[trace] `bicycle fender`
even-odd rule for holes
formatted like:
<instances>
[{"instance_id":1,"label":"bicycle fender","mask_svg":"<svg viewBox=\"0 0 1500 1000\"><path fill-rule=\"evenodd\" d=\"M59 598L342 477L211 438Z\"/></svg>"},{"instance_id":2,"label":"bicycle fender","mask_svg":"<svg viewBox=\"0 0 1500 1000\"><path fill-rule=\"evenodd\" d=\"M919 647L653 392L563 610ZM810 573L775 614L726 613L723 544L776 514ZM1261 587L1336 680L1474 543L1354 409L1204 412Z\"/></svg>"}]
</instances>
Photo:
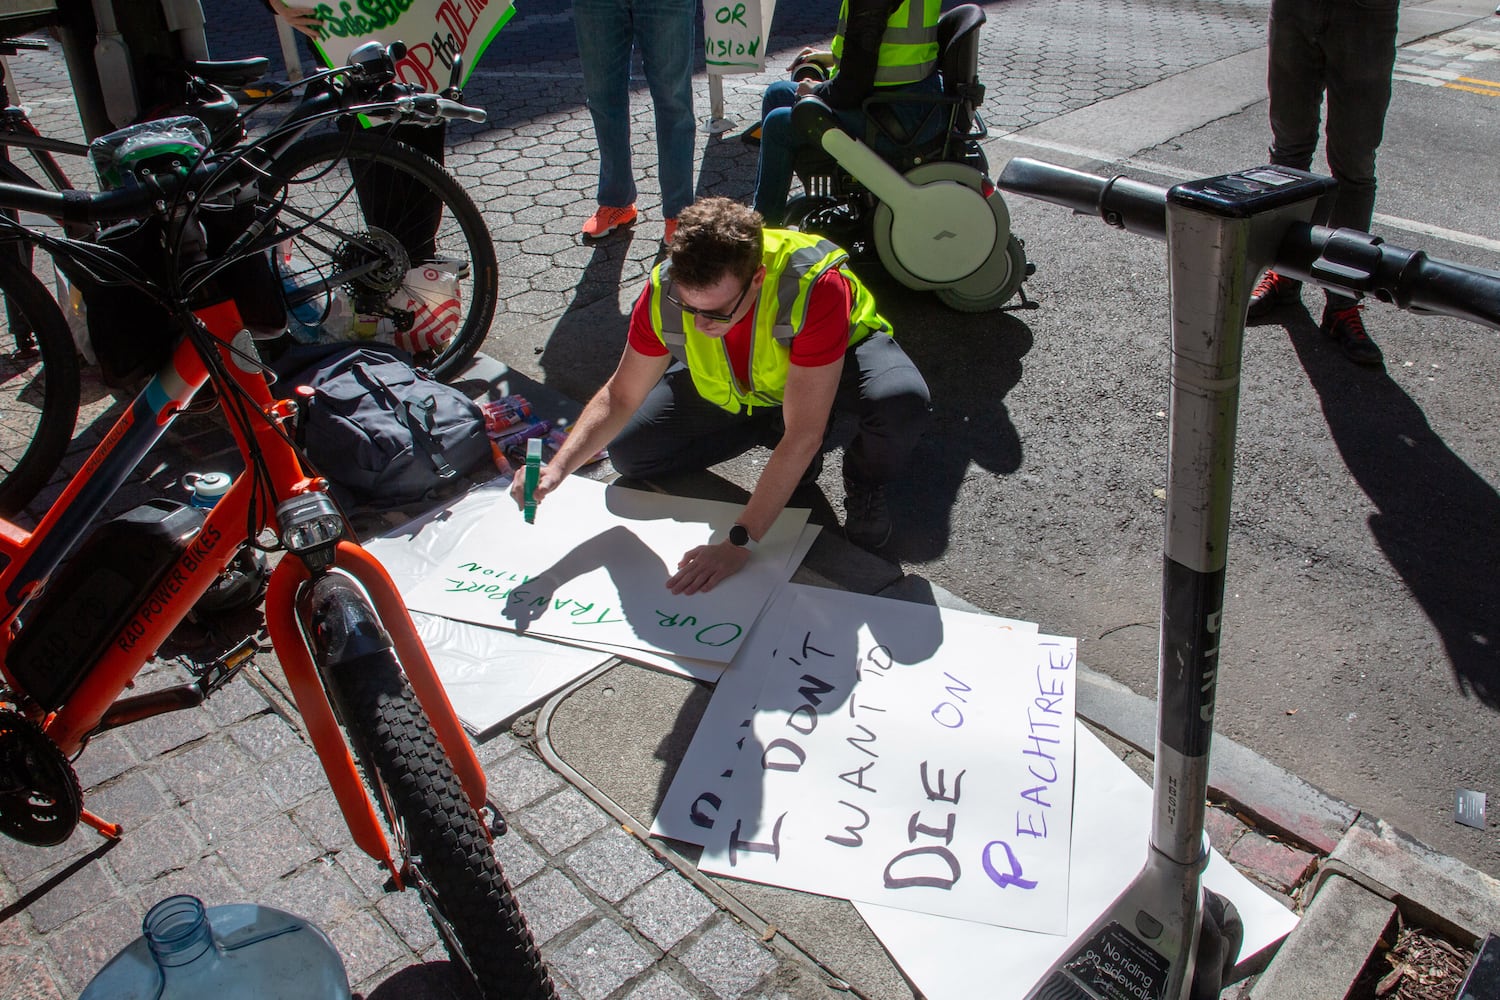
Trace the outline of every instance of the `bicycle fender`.
<instances>
[{"instance_id":1,"label":"bicycle fender","mask_svg":"<svg viewBox=\"0 0 1500 1000\"><path fill-rule=\"evenodd\" d=\"M377 636L363 630L345 640L350 647L335 652L337 657L352 658L389 645L393 646L406 678L445 752L474 810L486 809L487 782L474 750L461 726L398 591L381 563L354 542L340 541L335 560L336 567L359 584L373 602L382 632ZM343 739L324 688L310 655L295 609L295 596L311 576L298 559L282 559L277 571L285 564L291 589L286 592L292 632L288 633L298 657L306 657L310 678L316 683L318 704L329 707L329 719L341 746ZM272 597L268 590L267 605L269 610Z\"/></svg>"},{"instance_id":2,"label":"bicycle fender","mask_svg":"<svg viewBox=\"0 0 1500 1000\"><path fill-rule=\"evenodd\" d=\"M381 563L358 544L345 540L338 543L335 566L357 580L374 602L376 611L389 634L404 672L473 808L481 813L487 805L487 781L472 745L462 727L398 590Z\"/></svg>"},{"instance_id":3,"label":"bicycle fender","mask_svg":"<svg viewBox=\"0 0 1500 1000\"><path fill-rule=\"evenodd\" d=\"M311 578L307 568L295 557L282 558L271 576L265 600L266 624L278 659L287 678L295 702L356 845L367 854L384 864L399 885L401 881L372 802L341 731L296 616L296 598L300 587Z\"/></svg>"}]
</instances>

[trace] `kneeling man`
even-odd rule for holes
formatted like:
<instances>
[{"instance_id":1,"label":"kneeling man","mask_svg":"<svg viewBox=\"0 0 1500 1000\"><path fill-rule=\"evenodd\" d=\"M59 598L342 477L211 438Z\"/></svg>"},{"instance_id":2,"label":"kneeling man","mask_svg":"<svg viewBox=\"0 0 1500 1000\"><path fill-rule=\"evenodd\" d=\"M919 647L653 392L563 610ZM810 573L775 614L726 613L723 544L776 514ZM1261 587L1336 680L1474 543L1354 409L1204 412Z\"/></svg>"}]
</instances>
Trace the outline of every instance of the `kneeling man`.
<instances>
[{"instance_id":1,"label":"kneeling man","mask_svg":"<svg viewBox=\"0 0 1500 1000\"><path fill-rule=\"evenodd\" d=\"M741 568L800 483L813 481L821 470L823 442L836 409L853 411L859 431L844 453L845 533L852 542L872 550L884 546L892 533L884 486L902 470L925 426L931 400L924 379L893 338L891 325L879 315L872 295L847 266L847 253L817 235L764 228L760 214L728 198L708 196L681 212L667 260L657 266L633 309L628 341L616 371L584 409L563 446L542 472L534 497L539 501L606 444L614 466L623 476L647 478L707 468L764 443L773 451L744 510L727 539L688 551L667 584L673 594L706 591ZM520 504L523 490L518 475L511 492Z\"/></svg>"}]
</instances>

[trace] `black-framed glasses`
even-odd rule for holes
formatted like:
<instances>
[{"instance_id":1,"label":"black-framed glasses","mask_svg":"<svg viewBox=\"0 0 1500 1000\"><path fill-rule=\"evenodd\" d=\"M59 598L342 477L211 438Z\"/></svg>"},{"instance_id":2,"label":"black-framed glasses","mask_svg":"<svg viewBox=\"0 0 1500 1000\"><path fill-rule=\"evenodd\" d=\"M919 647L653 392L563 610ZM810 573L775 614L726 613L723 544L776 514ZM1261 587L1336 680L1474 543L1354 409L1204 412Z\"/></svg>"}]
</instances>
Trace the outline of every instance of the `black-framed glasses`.
<instances>
[{"instance_id":1,"label":"black-framed glasses","mask_svg":"<svg viewBox=\"0 0 1500 1000\"><path fill-rule=\"evenodd\" d=\"M689 315L717 323L727 323L731 322L749 291L754 279L754 275L745 282L741 292L727 313L723 313L691 307L682 302L674 292L670 290L666 291L666 297L670 303Z\"/></svg>"}]
</instances>

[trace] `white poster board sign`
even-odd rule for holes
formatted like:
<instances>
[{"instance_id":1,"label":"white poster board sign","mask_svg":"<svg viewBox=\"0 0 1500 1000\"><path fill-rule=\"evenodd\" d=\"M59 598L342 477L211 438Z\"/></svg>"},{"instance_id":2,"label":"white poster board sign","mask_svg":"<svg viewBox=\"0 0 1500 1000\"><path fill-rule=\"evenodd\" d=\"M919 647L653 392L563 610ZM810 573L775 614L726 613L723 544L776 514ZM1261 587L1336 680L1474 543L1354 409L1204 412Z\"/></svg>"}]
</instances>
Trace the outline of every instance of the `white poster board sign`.
<instances>
[{"instance_id":1,"label":"white poster board sign","mask_svg":"<svg viewBox=\"0 0 1500 1000\"><path fill-rule=\"evenodd\" d=\"M751 733L755 704L765 680L757 665L773 658L783 630L798 602L809 597L838 601L838 596L829 598L804 585L792 584L780 589L752 629L731 664L720 675L710 701L700 717L690 744L658 809L651 833L703 847L708 840L730 785L736 759ZM1004 630L1035 637L1039 628L1036 624L997 616L989 620ZM931 621L931 610L918 612L910 618Z\"/></svg>"},{"instance_id":2,"label":"white poster board sign","mask_svg":"<svg viewBox=\"0 0 1500 1000\"><path fill-rule=\"evenodd\" d=\"M1053 936L859 903L855 908L892 957L928 1000L1021 1000L1069 945L1082 934L1139 872L1146 859L1151 819L1151 788L1081 724L1077 727L1077 756L1072 862L1066 934ZM1244 936L1238 960L1254 955L1286 935L1296 924L1297 916L1234 868L1215 850L1203 877L1204 885L1233 902L1243 922Z\"/></svg>"},{"instance_id":3,"label":"white poster board sign","mask_svg":"<svg viewBox=\"0 0 1500 1000\"><path fill-rule=\"evenodd\" d=\"M1066 928L1073 751L1075 652L1074 640L1018 634L994 618L844 592L787 587L795 591L781 633L768 657L737 664L765 678L754 701L741 713L752 721L722 795L699 865L702 870L828 895L1054 933Z\"/></svg>"},{"instance_id":4,"label":"white poster board sign","mask_svg":"<svg viewBox=\"0 0 1500 1000\"><path fill-rule=\"evenodd\" d=\"M353 48L368 41L404 42L408 52L397 64L397 76L404 82L418 85L433 93L447 86L454 55L463 54L465 81L490 43L515 12L509 0L391 0L381 3L360 3L356 11L348 2L333 3L290 0L290 6L305 7L320 20L319 37L314 43L328 66L342 66Z\"/></svg>"},{"instance_id":5,"label":"white poster board sign","mask_svg":"<svg viewBox=\"0 0 1500 1000\"><path fill-rule=\"evenodd\" d=\"M410 610L577 643L623 646L721 663L730 661L775 588L789 579L808 512L804 509L783 511L745 567L707 593L672 595L664 584L689 549L726 536L743 505L646 493L573 477L538 508L534 524L526 524L504 486L498 483L475 492L492 497L486 516L473 522L422 581L402 594Z\"/></svg>"},{"instance_id":6,"label":"white poster board sign","mask_svg":"<svg viewBox=\"0 0 1500 1000\"><path fill-rule=\"evenodd\" d=\"M705 59L708 72L714 74L753 73L765 70L767 44L776 0L707 0L704 4Z\"/></svg>"}]
</instances>

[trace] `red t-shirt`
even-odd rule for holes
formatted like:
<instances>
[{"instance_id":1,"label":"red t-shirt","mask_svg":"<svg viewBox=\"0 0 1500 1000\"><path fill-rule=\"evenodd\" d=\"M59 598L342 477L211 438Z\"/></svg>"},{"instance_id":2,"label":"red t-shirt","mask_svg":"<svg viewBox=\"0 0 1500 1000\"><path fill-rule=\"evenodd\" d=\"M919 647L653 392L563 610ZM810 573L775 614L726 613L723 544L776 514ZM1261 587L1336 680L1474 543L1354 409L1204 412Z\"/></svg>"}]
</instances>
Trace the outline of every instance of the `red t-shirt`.
<instances>
[{"instance_id":1,"label":"red t-shirt","mask_svg":"<svg viewBox=\"0 0 1500 1000\"><path fill-rule=\"evenodd\" d=\"M835 270L829 270L816 280L811 290L805 324L792 342L789 361L793 366L814 368L829 364L841 357L847 348L853 299L849 282ZM668 354L668 350L652 328L650 312L651 286L649 282L633 308L628 337L629 345L644 355L658 357ZM755 313L753 309L730 329L724 338L735 375L742 383L748 379L750 341ZM663 308L672 308L669 302Z\"/></svg>"}]
</instances>

